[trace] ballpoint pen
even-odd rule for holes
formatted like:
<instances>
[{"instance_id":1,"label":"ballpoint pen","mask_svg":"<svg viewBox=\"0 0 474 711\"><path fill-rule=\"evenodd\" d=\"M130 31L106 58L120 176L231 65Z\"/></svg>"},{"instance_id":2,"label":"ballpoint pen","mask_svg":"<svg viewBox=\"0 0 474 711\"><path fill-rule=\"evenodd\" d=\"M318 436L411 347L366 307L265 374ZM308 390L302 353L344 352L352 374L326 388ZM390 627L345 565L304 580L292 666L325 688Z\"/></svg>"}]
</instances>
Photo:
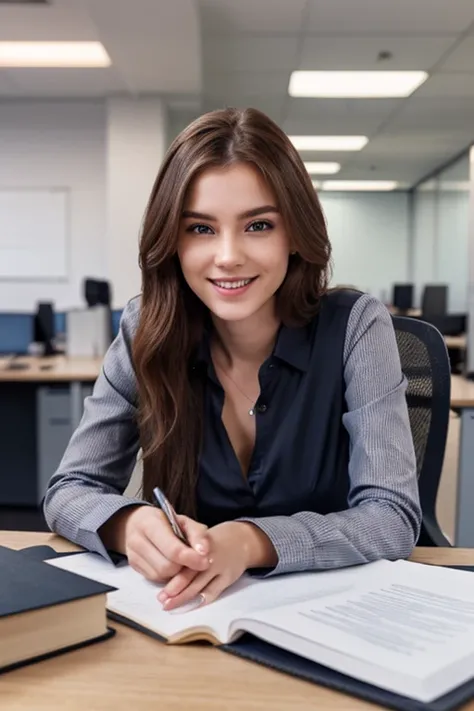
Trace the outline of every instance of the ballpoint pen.
<instances>
[{"instance_id":1,"label":"ballpoint pen","mask_svg":"<svg viewBox=\"0 0 474 711\"><path fill-rule=\"evenodd\" d=\"M161 509L169 522L173 532L181 541L187 545L189 545L187 538L177 519L175 512L171 504L158 486L153 489L153 494L156 505Z\"/></svg>"}]
</instances>

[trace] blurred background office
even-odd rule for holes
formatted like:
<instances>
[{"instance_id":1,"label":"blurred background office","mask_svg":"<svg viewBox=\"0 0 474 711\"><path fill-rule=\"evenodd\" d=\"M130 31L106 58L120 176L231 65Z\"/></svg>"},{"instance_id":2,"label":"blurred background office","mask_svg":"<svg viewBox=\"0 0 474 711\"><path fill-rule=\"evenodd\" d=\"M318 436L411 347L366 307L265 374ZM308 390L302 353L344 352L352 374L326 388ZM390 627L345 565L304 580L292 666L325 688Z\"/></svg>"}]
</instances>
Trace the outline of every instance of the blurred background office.
<instances>
[{"instance_id":1,"label":"blurred background office","mask_svg":"<svg viewBox=\"0 0 474 711\"><path fill-rule=\"evenodd\" d=\"M90 392L104 352L116 333L122 308L141 289L136 246L148 195L167 146L182 128L202 112L225 106L253 106L266 112L287 132L305 160L326 215L334 252L334 284L351 284L380 298L392 312L429 320L444 334L453 372L466 379L474 373L474 330L469 327L474 311L474 42L474 2L468 0L117 0L0 0L0 528L41 527L39 508L45 485L82 413L82 401ZM454 407L438 504L443 531L455 540L460 419Z\"/></svg>"}]
</instances>

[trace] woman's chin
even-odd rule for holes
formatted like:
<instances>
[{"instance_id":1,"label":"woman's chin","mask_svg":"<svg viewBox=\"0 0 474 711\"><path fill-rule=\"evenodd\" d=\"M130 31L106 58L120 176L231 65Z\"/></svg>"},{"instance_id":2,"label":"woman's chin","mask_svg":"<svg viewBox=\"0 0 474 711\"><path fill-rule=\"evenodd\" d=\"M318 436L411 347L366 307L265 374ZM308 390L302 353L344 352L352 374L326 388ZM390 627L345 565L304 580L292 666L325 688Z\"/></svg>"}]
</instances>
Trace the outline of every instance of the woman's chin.
<instances>
[{"instance_id":1,"label":"woman's chin","mask_svg":"<svg viewBox=\"0 0 474 711\"><path fill-rule=\"evenodd\" d=\"M210 311L213 316L221 320L230 322L234 321L236 322L245 320L253 316L260 309L261 305L259 304L237 304L239 303L231 304L225 304L212 302L207 304Z\"/></svg>"}]
</instances>

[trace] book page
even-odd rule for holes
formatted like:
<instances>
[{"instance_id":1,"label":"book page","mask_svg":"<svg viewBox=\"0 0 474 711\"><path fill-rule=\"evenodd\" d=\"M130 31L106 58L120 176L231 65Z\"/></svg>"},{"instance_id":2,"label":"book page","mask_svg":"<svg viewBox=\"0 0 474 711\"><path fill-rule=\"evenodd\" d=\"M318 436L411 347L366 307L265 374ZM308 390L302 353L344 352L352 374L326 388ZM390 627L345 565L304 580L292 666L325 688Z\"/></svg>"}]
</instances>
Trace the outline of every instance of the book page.
<instances>
[{"instance_id":1,"label":"book page","mask_svg":"<svg viewBox=\"0 0 474 711\"><path fill-rule=\"evenodd\" d=\"M184 633L187 629L209 627L221 643L229 642L229 628L232 621L239 616L307 600L312 600L344 590L354 585L361 575L368 573L372 566L392 565L386 561L342 570L285 575L259 580L246 575L225 591L215 602L191 612L164 611L156 596L164 586L149 582L128 565L116 567L95 553L85 553L51 559L47 563L116 587L118 590L107 594L107 609L124 616L167 638Z\"/></svg>"},{"instance_id":2,"label":"book page","mask_svg":"<svg viewBox=\"0 0 474 711\"><path fill-rule=\"evenodd\" d=\"M474 675L474 577L472 573L398 561L378 575L329 598L316 599L254 614L252 618L260 623L259 636L265 637L264 625L291 634L295 642L291 644L292 650L314 660L355 676L360 664L365 662L367 669L373 668L373 676L358 677L379 685L384 686L385 671L394 680L395 676L426 683L426 688L444 692ZM329 654L330 650L338 653L346 661L338 663L336 656ZM245 629L256 632L252 625L237 621ZM275 636L270 634L271 640L275 642ZM312 642L312 648L305 643Z\"/></svg>"}]
</instances>

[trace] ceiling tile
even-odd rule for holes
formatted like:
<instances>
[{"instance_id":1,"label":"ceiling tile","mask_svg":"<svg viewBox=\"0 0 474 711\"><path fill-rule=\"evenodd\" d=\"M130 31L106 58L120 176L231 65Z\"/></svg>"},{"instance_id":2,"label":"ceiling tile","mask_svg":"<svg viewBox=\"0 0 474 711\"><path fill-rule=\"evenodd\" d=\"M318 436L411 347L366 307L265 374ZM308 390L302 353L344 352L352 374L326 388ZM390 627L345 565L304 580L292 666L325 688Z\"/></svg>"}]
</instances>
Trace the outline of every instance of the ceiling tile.
<instances>
[{"instance_id":1,"label":"ceiling tile","mask_svg":"<svg viewBox=\"0 0 474 711\"><path fill-rule=\"evenodd\" d=\"M65 3L60 1L50 5L42 6L14 6L8 5L0 6L0 40L19 41L78 41L99 40L97 28L88 14L86 4L80 0L73 3Z\"/></svg>"},{"instance_id":2,"label":"ceiling tile","mask_svg":"<svg viewBox=\"0 0 474 711\"><path fill-rule=\"evenodd\" d=\"M276 32L287 33L299 32L304 18L303 12L307 1L305 0L200 0L202 26L205 33L261 32L268 33Z\"/></svg>"},{"instance_id":3,"label":"ceiling tile","mask_svg":"<svg viewBox=\"0 0 474 711\"><path fill-rule=\"evenodd\" d=\"M298 48L298 36L272 37L243 35L235 37L204 39L202 48L204 72L229 71L269 71L290 70L295 68L296 64Z\"/></svg>"},{"instance_id":4,"label":"ceiling tile","mask_svg":"<svg viewBox=\"0 0 474 711\"><path fill-rule=\"evenodd\" d=\"M405 103L401 109L390 122L390 130L405 130L434 131L469 132L474 139L474 98L460 98L452 97L448 100L438 97L419 98L415 95Z\"/></svg>"},{"instance_id":5,"label":"ceiling tile","mask_svg":"<svg viewBox=\"0 0 474 711\"><path fill-rule=\"evenodd\" d=\"M286 105L285 120L285 128L296 133L324 133L347 134L361 134L366 135L375 131L390 115L394 111L398 104L396 99L382 100L360 100L289 98ZM296 126L301 127L296 131Z\"/></svg>"},{"instance_id":6,"label":"ceiling tile","mask_svg":"<svg viewBox=\"0 0 474 711\"><path fill-rule=\"evenodd\" d=\"M205 87L207 92L213 94L231 94L253 96L278 96L281 100L286 96L289 77L289 72L283 72L225 72L206 75L205 82Z\"/></svg>"},{"instance_id":7,"label":"ceiling tile","mask_svg":"<svg viewBox=\"0 0 474 711\"><path fill-rule=\"evenodd\" d=\"M8 69L8 75L12 82L12 89L8 92L2 92L11 96L38 97L77 97L100 96L124 91L126 87L121 79L112 68L91 70L77 69Z\"/></svg>"},{"instance_id":8,"label":"ceiling tile","mask_svg":"<svg viewBox=\"0 0 474 711\"><path fill-rule=\"evenodd\" d=\"M309 0L309 15L306 27L308 32L358 34L368 36L375 33L428 34L436 33L442 35L464 32L474 20L474 1L467 0L350 0Z\"/></svg>"},{"instance_id":9,"label":"ceiling tile","mask_svg":"<svg viewBox=\"0 0 474 711\"><path fill-rule=\"evenodd\" d=\"M465 38L446 60L441 66L443 71L461 71L474 72L474 36L469 36Z\"/></svg>"},{"instance_id":10,"label":"ceiling tile","mask_svg":"<svg viewBox=\"0 0 474 711\"><path fill-rule=\"evenodd\" d=\"M434 97L448 99L451 97L470 97L474 98L474 73L468 73L458 72L446 73L442 72L434 75L427 80L416 92L416 98L423 98Z\"/></svg>"},{"instance_id":11,"label":"ceiling tile","mask_svg":"<svg viewBox=\"0 0 474 711\"><path fill-rule=\"evenodd\" d=\"M330 70L342 70L346 69L357 70L427 70L436 63L454 42L453 36L441 37L323 37L307 35L304 39L299 69ZM392 52L393 58L387 61L378 61L378 56L381 51Z\"/></svg>"},{"instance_id":12,"label":"ceiling tile","mask_svg":"<svg viewBox=\"0 0 474 711\"><path fill-rule=\"evenodd\" d=\"M428 156L439 153L452 155L465 147L465 140L462 135L448 132L440 132L422 131L424 132L403 133L399 132L389 134L385 132L371 140L359 155L363 160L374 155L381 156L388 160L398 160L402 153L405 161L409 159L416 161L421 156Z\"/></svg>"}]
</instances>

